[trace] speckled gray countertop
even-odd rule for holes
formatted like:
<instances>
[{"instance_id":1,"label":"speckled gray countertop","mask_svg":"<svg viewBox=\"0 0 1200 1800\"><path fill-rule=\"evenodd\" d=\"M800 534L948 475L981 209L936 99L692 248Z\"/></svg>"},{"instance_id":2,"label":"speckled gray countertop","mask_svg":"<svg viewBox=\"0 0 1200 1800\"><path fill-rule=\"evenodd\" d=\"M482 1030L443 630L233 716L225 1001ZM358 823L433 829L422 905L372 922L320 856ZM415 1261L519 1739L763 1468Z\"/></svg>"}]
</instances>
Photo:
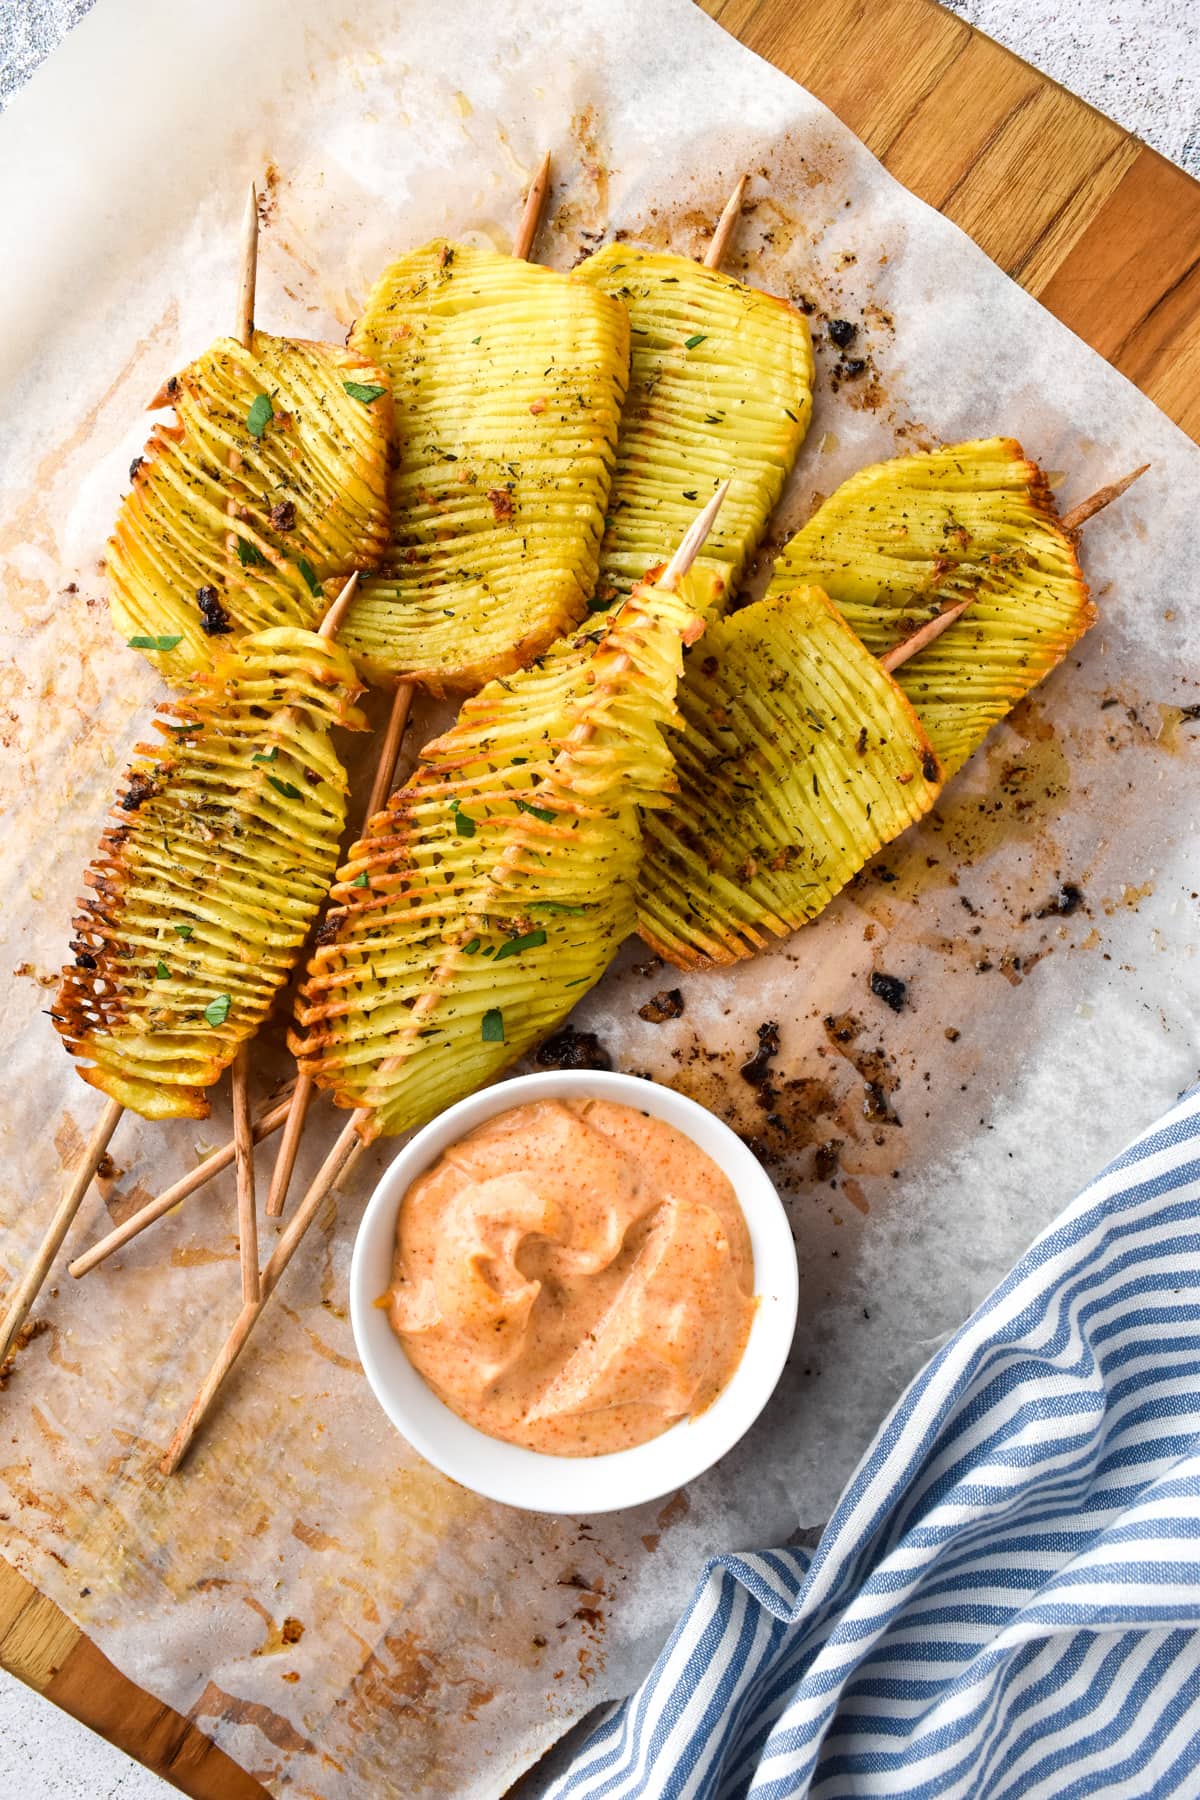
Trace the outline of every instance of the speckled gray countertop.
<instances>
[{"instance_id":1,"label":"speckled gray countertop","mask_svg":"<svg viewBox=\"0 0 1200 1800\"><path fill-rule=\"evenodd\" d=\"M951 9L1108 115L1169 158L1200 177L1200 35L1197 0L945 0ZM155 1800L176 1791L0 1671L0 1800ZM25 82L65 34L98 0L0 0L0 106Z\"/></svg>"}]
</instances>

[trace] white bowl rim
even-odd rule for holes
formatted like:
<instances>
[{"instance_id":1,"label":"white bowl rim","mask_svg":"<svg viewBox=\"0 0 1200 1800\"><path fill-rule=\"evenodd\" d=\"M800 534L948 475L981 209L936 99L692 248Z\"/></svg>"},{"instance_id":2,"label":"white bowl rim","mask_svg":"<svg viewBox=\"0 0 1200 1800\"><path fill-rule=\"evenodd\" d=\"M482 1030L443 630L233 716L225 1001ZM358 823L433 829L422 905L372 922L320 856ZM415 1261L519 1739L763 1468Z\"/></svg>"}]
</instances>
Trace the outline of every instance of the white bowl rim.
<instances>
[{"instance_id":1,"label":"white bowl rim","mask_svg":"<svg viewBox=\"0 0 1200 1800\"><path fill-rule=\"evenodd\" d=\"M354 1339L369 1385L392 1424L423 1457L446 1475L482 1496L526 1511L583 1516L635 1506L669 1494L714 1466L748 1431L776 1387L792 1343L798 1307L798 1272L795 1247L784 1206L763 1166L731 1128L701 1104L667 1086L619 1071L549 1070L500 1081L454 1104L415 1134L395 1155L367 1203L354 1244L350 1275L350 1309ZM730 1179L743 1209L751 1241L758 1304L745 1351L729 1383L706 1411L631 1449L589 1457L561 1457L538 1452L484 1435L445 1405L414 1368L376 1300L390 1284L396 1222L403 1195L445 1149L491 1117L538 1099L603 1098L628 1104L675 1126L707 1152Z\"/></svg>"}]
</instances>

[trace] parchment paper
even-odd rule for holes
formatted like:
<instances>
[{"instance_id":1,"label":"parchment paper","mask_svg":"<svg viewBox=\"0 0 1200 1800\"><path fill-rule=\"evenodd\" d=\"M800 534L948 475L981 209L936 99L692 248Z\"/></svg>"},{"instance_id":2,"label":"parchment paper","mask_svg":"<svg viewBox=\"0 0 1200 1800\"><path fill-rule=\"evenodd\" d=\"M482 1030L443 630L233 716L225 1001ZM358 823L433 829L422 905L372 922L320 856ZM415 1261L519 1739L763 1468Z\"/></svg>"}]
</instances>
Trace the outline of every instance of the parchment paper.
<instances>
[{"instance_id":1,"label":"parchment paper","mask_svg":"<svg viewBox=\"0 0 1200 1800\"><path fill-rule=\"evenodd\" d=\"M1074 499L1147 458L1154 469L1121 504L1087 527L1086 560L1102 623L948 789L937 811L793 942L730 973L681 979L634 950L578 1011L621 1065L682 1086L733 1119L762 1145L789 1197L804 1272L794 1365L766 1415L720 1468L668 1504L588 1521L526 1517L476 1501L426 1468L385 1425L358 1372L344 1307L354 1219L386 1146L310 1235L184 1474L165 1486L151 1470L236 1310L233 1195L222 1181L80 1285L61 1274L37 1309L48 1329L25 1349L0 1404L0 1546L133 1677L192 1716L271 1788L306 1796L495 1795L578 1715L644 1671L707 1552L782 1541L819 1524L897 1390L1087 1175L1196 1076L1198 728L1180 710L1198 701L1194 542L1200 455L1152 406L1001 275L959 232L901 190L820 105L679 0L577 0L557 15L504 0L331 8L320 0L102 0L0 121L5 641L0 716L5 742L4 1043L0 1280L22 1268L100 1103L74 1076L44 1015L77 891L119 768L157 695L155 677L113 638L102 599L102 542L148 423L139 409L166 374L231 325L237 220L248 175L267 181L258 318L271 329L342 335L377 268L400 249L444 230L508 241L523 182L546 145L558 157L554 220L541 251L563 267L606 230L693 251L743 168L754 178L733 264L762 286L808 300L821 351L816 415L783 521L863 462L900 447L999 431L1017 434ZM112 1150L120 1174L83 1208L77 1247L228 1135L222 1108L206 1126L122 1124ZM870 369L833 391L826 317L854 321ZM766 1100L737 1073L770 1019L782 1035ZM650 993L681 987L683 1018L657 1027L637 1015ZM904 978L910 1003L896 1015L868 990L872 969ZM314 1111L308 1169L336 1123ZM1077 910L1048 910L1066 882L1083 892ZM284 1066L267 1047L263 1085Z\"/></svg>"}]
</instances>

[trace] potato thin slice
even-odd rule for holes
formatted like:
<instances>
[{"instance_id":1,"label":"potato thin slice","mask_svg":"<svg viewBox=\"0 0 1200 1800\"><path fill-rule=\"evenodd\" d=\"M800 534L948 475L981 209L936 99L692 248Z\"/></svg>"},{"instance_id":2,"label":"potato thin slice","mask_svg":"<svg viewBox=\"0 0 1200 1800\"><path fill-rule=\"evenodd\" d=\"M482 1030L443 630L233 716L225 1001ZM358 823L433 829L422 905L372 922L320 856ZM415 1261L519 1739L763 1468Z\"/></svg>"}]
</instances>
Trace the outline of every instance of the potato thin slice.
<instances>
[{"instance_id":1,"label":"potato thin slice","mask_svg":"<svg viewBox=\"0 0 1200 1800\"><path fill-rule=\"evenodd\" d=\"M688 659L677 698L684 725L668 733L680 786L668 809L645 815L646 853L638 889L639 932L657 952L681 968L726 964L746 957L813 918L876 852L929 809L939 789L939 765L912 707L819 588L809 586L757 602L712 625Z\"/></svg>"},{"instance_id":2,"label":"potato thin slice","mask_svg":"<svg viewBox=\"0 0 1200 1800\"><path fill-rule=\"evenodd\" d=\"M1060 526L1047 480L1015 440L998 438L959 444L890 460L862 469L833 492L789 542L777 563L768 592L781 594L801 583L820 583L871 651L879 657L948 605L970 598L968 612L896 673L949 776L959 768L996 722L1053 669L1096 618L1071 538Z\"/></svg>"},{"instance_id":3,"label":"potato thin slice","mask_svg":"<svg viewBox=\"0 0 1200 1800\"><path fill-rule=\"evenodd\" d=\"M490 1079L557 1025L602 973L636 923L635 890L642 849L639 809L660 806L672 781L672 758L661 729L674 718L683 639L699 629L698 613L711 602L711 581L693 573L672 593L642 585L611 620L556 647L534 667L490 684L465 704L454 728L425 748L415 773L353 847L338 876L336 936L318 945L309 962L291 1042L301 1068L346 1107L373 1107L379 1130L394 1134L419 1124Z\"/></svg>"},{"instance_id":4,"label":"potato thin slice","mask_svg":"<svg viewBox=\"0 0 1200 1800\"><path fill-rule=\"evenodd\" d=\"M208 1115L206 1090L256 1031L296 961L335 871L346 809L347 776L331 742L332 727L368 728L354 701L362 690L344 648L311 632L281 626L243 638L155 718L161 741L140 746L85 882L90 890L75 921L74 964L65 969L52 1016L85 1081L148 1118Z\"/></svg>"},{"instance_id":5,"label":"potato thin slice","mask_svg":"<svg viewBox=\"0 0 1200 1800\"><path fill-rule=\"evenodd\" d=\"M438 240L396 261L381 276L350 339L355 348L381 362L393 382L396 402L396 451L391 483L393 534L384 566L362 584L341 637L374 682L411 680L436 693L470 691L529 662L582 617L595 583L599 543L614 463L618 421L628 375L628 321L622 306L581 281L510 256Z\"/></svg>"},{"instance_id":6,"label":"potato thin slice","mask_svg":"<svg viewBox=\"0 0 1200 1800\"><path fill-rule=\"evenodd\" d=\"M601 546L596 602L601 605L627 593L661 556L662 544L675 542L715 485L731 474L731 488L698 563L720 577L729 596L759 541L804 439L812 408L813 362L809 325L803 315L786 303L689 259L613 243L579 265L575 276L625 303L631 323L631 371L617 447L617 462Z\"/></svg>"},{"instance_id":7,"label":"potato thin slice","mask_svg":"<svg viewBox=\"0 0 1200 1800\"><path fill-rule=\"evenodd\" d=\"M156 401L176 407L175 425L156 424L143 455L131 466L132 489L121 505L107 554L111 612L116 628L175 684L213 663L222 645L243 634L278 626L315 627L352 571L374 567L388 542L387 472L392 400L385 375L357 354L333 345L294 341L257 332L249 349L226 337L167 383Z\"/></svg>"}]
</instances>

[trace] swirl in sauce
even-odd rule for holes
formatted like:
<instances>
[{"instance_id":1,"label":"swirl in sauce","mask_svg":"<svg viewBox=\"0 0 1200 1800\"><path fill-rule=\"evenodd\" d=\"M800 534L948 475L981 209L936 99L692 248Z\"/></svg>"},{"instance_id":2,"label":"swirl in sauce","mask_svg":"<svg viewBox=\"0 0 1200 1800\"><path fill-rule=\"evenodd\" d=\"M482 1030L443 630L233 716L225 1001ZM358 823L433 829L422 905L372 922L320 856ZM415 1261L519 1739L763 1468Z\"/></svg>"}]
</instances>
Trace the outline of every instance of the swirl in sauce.
<instances>
[{"instance_id":1,"label":"swirl in sauce","mask_svg":"<svg viewBox=\"0 0 1200 1800\"><path fill-rule=\"evenodd\" d=\"M616 1451L645 1441L708 1407L733 1375L745 1347L754 1313L753 1262L746 1224L731 1183L711 1159L676 1128L624 1104L585 1099L526 1103L486 1122L450 1149L407 1190L400 1209L392 1287L382 1301L414 1367L452 1410L488 1435L554 1455L584 1456Z\"/></svg>"}]
</instances>

